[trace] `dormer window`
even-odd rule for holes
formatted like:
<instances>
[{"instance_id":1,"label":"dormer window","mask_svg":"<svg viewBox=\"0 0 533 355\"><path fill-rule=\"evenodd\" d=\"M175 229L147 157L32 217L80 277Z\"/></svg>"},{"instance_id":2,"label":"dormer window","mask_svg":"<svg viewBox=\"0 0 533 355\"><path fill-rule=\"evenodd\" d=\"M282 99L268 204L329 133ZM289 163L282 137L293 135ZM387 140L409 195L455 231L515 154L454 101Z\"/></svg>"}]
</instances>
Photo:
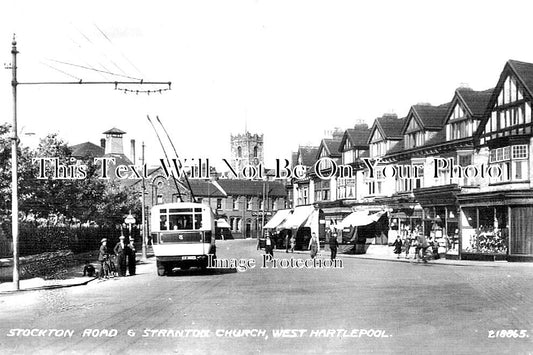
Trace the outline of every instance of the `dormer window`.
<instances>
[{"instance_id":1,"label":"dormer window","mask_svg":"<svg viewBox=\"0 0 533 355\"><path fill-rule=\"evenodd\" d=\"M424 132L417 123L413 116L411 119L407 128L405 136L405 147L408 149L421 146L425 144L425 134Z\"/></svg>"},{"instance_id":2,"label":"dormer window","mask_svg":"<svg viewBox=\"0 0 533 355\"><path fill-rule=\"evenodd\" d=\"M465 113L461 106L457 103L450 117L449 118L449 122L446 126L446 136L447 140L451 140L460 139L464 138L471 137L476 130L479 123L470 119Z\"/></svg>"}]
</instances>

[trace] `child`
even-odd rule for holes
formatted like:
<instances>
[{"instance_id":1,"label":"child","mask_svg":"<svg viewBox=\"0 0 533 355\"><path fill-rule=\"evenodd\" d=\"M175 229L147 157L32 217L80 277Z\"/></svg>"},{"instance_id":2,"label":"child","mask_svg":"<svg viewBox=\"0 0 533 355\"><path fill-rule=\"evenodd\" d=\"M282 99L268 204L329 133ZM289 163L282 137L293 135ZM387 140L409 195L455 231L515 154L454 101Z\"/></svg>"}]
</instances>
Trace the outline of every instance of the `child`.
<instances>
[{"instance_id":1,"label":"child","mask_svg":"<svg viewBox=\"0 0 533 355\"><path fill-rule=\"evenodd\" d=\"M291 236L290 241L290 249L291 253L294 253L294 251L296 243L296 238L293 236Z\"/></svg>"},{"instance_id":2,"label":"child","mask_svg":"<svg viewBox=\"0 0 533 355\"><path fill-rule=\"evenodd\" d=\"M409 257L409 253L411 245L412 239L410 238L412 238L410 234L409 233L406 237L405 242L405 248L404 246L405 252L405 258L408 259Z\"/></svg>"}]
</instances>

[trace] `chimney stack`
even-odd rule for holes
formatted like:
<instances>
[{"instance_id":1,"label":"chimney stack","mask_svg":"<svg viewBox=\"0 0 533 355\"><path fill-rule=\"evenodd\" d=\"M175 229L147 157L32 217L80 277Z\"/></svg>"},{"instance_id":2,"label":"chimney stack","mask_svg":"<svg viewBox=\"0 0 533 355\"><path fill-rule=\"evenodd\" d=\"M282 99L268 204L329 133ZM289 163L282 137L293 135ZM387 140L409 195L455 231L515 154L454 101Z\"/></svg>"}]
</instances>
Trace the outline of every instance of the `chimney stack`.
<instances>
[{"instance_id":1,"label":"chimney stack","mask_svg":"<svg viewBox=\"0 0 533 355\"><path fill-rule=\"evenodd\" d=\"M100 139L100 143L101 149L102 147L105 151L106 142L106 139L105 138L101 138L103 139Z\"/></svg>"},{"instance_id":2,"label":"chimney stack","mask_svg":"<svg viewBox=\"0 0 533 355\"><path fill-rule=\"evenodd\" d=\"M131 139L131 150L130 152L132 164L133 162L134 166L136 162L135 141L134 139Z\"/></svg>"}]
</instances>

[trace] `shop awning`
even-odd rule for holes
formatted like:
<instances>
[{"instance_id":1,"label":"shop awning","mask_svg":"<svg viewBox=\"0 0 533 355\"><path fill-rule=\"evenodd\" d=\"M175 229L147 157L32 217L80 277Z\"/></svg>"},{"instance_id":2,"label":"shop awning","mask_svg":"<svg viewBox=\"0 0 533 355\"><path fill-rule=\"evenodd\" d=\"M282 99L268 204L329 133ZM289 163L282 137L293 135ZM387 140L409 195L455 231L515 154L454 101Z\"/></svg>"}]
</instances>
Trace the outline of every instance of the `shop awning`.
<instances>
[{"instance_id":1,"label":"shop awning","mask_svg":"<svg viewBox=\"0 0 533 355\"><path fill-rule=\"evenodd\" d=\"M229 224L228 225L227 221L222 218L221 218L216 221L217 223L217 227L220 228L231 228Z\"/></svg>"},{"instance_id":2,"label":"shop awning","mask_svg":"<svg viewBox=\"0 0 533 355\"><path fill-rule=\"evenodd\" d=\"M313 209L313 210L307 219L304 225L304 227L308 227L312 228L314 227L318 227L319 223L319 210Z\"/></svg>"},{"instance_id":3,"label":"shop awning","mask_svg":"<svg viewBox=\"0 0 533 355\"><path fill-rule=\"evenodd\" d=\"M299 228L302 224L306 222L309 217L313 212L315 210L313 206L299 206L293 209L293 213L289 215L285 221L278 226L278 228L285 229L295 229Z\"/></svg>"},{"instance_id":4,"label":"shop awning","mask_svg":"<svg viewBox=\"0 0 533 355\"><path fill-rule=\"evenodd\" d=\"M371 224L377 222L386 211L381 211L373 214L369 214L369 211L356 211L347 216L344 220L337 225L337 228L343 228L353 226L363 226Z\"/></svg>"},{"instance_id":5,"label":"shop awning","mask_svg":"<svg viewBox=\"0 0 533 355\"><path fill-rule=\"evenodd\" d=\"M291 209L283 209L285 210L280 210L276 212L276 214L262 227L265 229L272 229L277 227L287 219L287 218L291 213Z\"/></svg>"},{"instance_id":6,"label":"shop awning","mask_svg":"<svg viewBox=\"0 0 533 355\"><path fill-rule=\"evenodd\" d=\"M415 189L413 193L419 204L423 207L444 206L453 206L457 205L457 195L462 191L456 184L445 185L426 188Z\"/></svg>"}]
</instances>

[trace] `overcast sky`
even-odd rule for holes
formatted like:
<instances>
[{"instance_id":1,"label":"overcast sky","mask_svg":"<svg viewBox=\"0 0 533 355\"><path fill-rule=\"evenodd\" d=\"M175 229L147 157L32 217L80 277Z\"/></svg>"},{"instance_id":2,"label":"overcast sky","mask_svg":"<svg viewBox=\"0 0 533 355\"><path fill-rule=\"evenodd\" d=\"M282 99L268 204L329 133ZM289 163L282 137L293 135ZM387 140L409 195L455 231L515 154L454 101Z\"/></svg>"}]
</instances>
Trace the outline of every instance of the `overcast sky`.
<instances>
[{"instance_id":1,"label":"overcast sky","mask_svg":"<svg viewBox=\"0 0 533 355\"><path fill-rule=\"evenodd\" d=\"M3 1L0 17L0 61L10 63L12 34L16 32L18 44L18 78L19 82L89 80L103 81L128 80L125 76L152 81L172 81L172 90L159 94L125 94L111 86L67 85L19 86L18 109L19 128L42 137L56 131L72 145L88 141L98 144L103 131L115 126L125 131L125 152L129 154L129 140L146 141L148 161L155 162L163 154L145 115L159 115L170 132L180 156L209 158L217 167L222 158L229 158L230 133L242 133L246 127L251 133L264 133L266 166L272 166L275 158L288 158L300 143L318 145L325 131L337 127L347 129L361 119L371 125L374 118L392 111L403 117L414 103L427 102L436 105L451 101L455 88L466 82L475 90L484 90L494 86L507 59L533 62L531 40L531 6L529 1L336 1L332 0L152 1L48 1ZM0 76L0 121L12 121L11 71L2 69ZM117 76L78 67L82 66L123 75ZM32 144L32 137L22 135L23 143ZM152 90L165 87L145 85L142 89ZM137 86L121 87L137 90Z\"/></svg>"}]
</instances>

